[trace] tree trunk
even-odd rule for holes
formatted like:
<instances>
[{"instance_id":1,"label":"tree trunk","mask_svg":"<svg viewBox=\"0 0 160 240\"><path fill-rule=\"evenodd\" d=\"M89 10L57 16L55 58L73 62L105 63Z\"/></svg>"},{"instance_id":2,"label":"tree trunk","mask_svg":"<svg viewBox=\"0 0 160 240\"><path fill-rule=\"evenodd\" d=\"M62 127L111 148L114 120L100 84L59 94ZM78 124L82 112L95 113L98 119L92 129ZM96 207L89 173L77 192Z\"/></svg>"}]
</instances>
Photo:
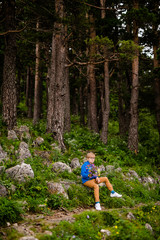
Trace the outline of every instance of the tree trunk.
<instances>
[{"instance_id":1,"label":"tree trunk","mask_svg":"<svg viewBox=\"0 0 160 240\"><path fill-rule=\"evenodd\" d=\"M79 100L80 104L80 123L83 125L85 125L85 120L84 105L84 97L83 90L83 86L80 86L79 90L80 102Z\"/></svg>"},{"instance_id":2,"label":"tree trunk","mask_svg":"<svg viewBox=\"0 0 160 240\"><path fill-rule=\"evenodd\" d=\"M27 116L28 118L32 118L33 116L33 107L32 109L33 105L33 87L32 70L28 65L27 69L27 73L26 86L26 105L28 108L27 112Z\"/></svg>"},{"instance_id":3,"label":"tree trunk","mask_svg":"<svg viewBox=\"0 0 160 240\"><path fill-rule=\"evenodd\" d=\"M41 110L41 95L42 97L40 90L41 92L41 86L40 69L40 43L41 42L37 41L36 46L36 55L35 72L35 79L34 96L34 106L33 123L34 125L37 124L40 118ZM37 31L39 27L39 20L38 20L36 26Z\"/></svg>"},{"instance_id":4,"label":"tree trunk","mask_svg":"<svg viewBox=\"0 0 160 240\"><path fill-rule=\"evenodd\" d=\"M5 49L4 56L3 77L2 95L3 107L2 113L3 117L3 121L7 124L8 129L13 129L13 128L16 124L17 111L16 107L17 103L16 94L16 34L12 32L5 35ZM6 31L15 29L15 0L11 0L9 1L4 1L5 21L5 29Z\"/></svg>"},{"instance_id":5,"label":"tree trunk","mask_svg":"<svg viewBox=\"0 0 160 240\"><path fill-rule=\"evenodd\" d=\"M104 79L104 109L102 113L102 126L101 135L101 139L104 144L107 144L108 132L108 128L109 116L110 110L109 93L109 62L107 59L104 64L104 76L105 74Z\"/></svg>"},{"instance_id":6,"label":"tree trunk","mask_svg":"<svg viewBox=\"0 0 160 240\"><path fill-rule=\"evenodd\" d=\"M127 76L127 79L123 81L123 76L122 76L120 71L120 67L118 65L118 93L119 99L118 104L118 108L119 126L119 134L122 136L126 136L127 132L128 134L130 119L130 113L129 115L130 107L129 100L127 96L130 96L129 81ZM123 92L122 90L123 88Z\"/></svg>"},{"instance_id":7,"label":"tree trunk","mask_svg":"<svg viewBox=\"0 0 160 240\"><path fill-rule=\"evenodd\" d=\"M132 63L132 88L131 92L130 109L130 117L131 115L129 129L128 143L128 147L131 151L135 151L136 154L138 151L138 100L139 82L139 52L137 48L135 51L135 56ZM138 28L137 23L134 19L133 24L133 32L134 42L138 47ZM138 9L138 2L136 1L134 1L134 8Z\"/></svg>"},{"instance_id":8,"label":"tree trunk","mask_svg":"<svg viewBox=\"0 0 160 240\"><path fill-rule=\"evenodd\" d=\"M160 149L160 78L158 76L158 72L160 68L160 61L158 59L157 52L160 46L160 39L158 35L158 24L154 24L156 25L153 25L154 39L156 39L153 44L154 62L154 68L155 74L154 85L155 103L155 112L157 124L157 126L159 134L159 151ZM155 3L155 8L158 14L158 5L159 4Z\"/></svg>"},{"instance_id":9,"label":"tree trunk","mask_svg":"<svg viewBox=\"0 0 160 240\"><path fill-rule=\"evenodd\" d=\"M65 98L65 114L64 118L65 116L64 123L64 131L66 132L70 132L71 128L71 122L70 113L71 115L70 110L70 95L69 80L69 70L67 66L65 69L65 78L64 76L65 80L64 78L66 84L65 85L65 93L66 91ZM67 57L67 52L66 55Z\"/></svg>"},{"instance_id":10,"label":"tree trunk","mask_svg":"<svg viewBox=\"0 0 160 240\"><path fill-rule=\"evenodd\" d=\"M110 95L109 88L109 77L110 79L109 72L109 62L107 58L108 58L107 54L107 50L105 47L104 52L104 54L106 59L104 63L104 104L103 109L104 107L102 114L102 126L101 135L101 139L104 144L107 144L108 134L108 124L109 120L110 108L109 93ZM105 9L104 11L105 5L106 0L101 0L100 3L102 8L101 13L101 18L104 19L106 14L105 13Z\"/></svg>"},{"instance_id":11,"label":"tree trunk","mask_svg":"<svg viewBox=\"0 0 160 240\"><path fill-rule=\"evenodd\" d=\"M159 135L160 138L160 78L159 78L156 76L154 80L154 84L155 100L155 108L156 118L157 124ZM160 69L160 65L159 62L157 58L157 54L158 46L153 46L154 58L154 63L155 75L156 73L156 69L158 70L159 67Z\"/></svg>"},{"instance_id":12,"label":"tree trunk","mask_svg":"<svg viewBox=\"0 0 160 240\"><path fill-rule=\"evenodd\" d=\"M65 79L66 73L65 65L66 61L66 56L65 33L65 29L64 25L62 21L64 17L64 10L63 1L61 0L56 0L55 3L55 7L57 15L59 16L60 22L56 22L54 26L54 30L52 40L52 48L51 65L50 78L48 96L48 101L47 124L47 129L48 131L53 133L53 135L54 139L58 141L61 148L63 150L65 149L64 140L63 142L64 125L64 121L65 113L64 115L65 107L66 93L66 89L65 85L66 85Z\"/></svg>"},{"instance_id":13,"label":"tree trunk","mask_svg":"<svg viewBox=\"0 0 160 240\"><path fill-rule=\"evenodd\" d=\"M92 43L89 50L90 60L91 64L88 64L88 73L89 91L89 102L88 100L89 106L89 111L88 109L89 114L89 118L90 118L88 122L89 124L90 129L98 133L99 131L98 127L97 114L97 95L96 84L95 73L94 64L91 62L94 62L95 49L95 45L93 44ZM93 39L96 37L96 34L94 26L94 20L93 15L90 15L90 21L91 25L90 32L90 38Z\"/></svg>"}]
</instances>

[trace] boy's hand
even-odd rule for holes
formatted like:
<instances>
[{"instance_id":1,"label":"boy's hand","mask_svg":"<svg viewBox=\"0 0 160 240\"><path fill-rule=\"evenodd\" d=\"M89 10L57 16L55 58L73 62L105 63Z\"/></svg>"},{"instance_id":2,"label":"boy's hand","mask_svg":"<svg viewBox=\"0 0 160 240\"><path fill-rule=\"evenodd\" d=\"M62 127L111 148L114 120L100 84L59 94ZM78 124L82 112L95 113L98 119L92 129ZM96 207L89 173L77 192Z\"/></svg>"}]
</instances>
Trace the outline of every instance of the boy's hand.
<instances>
[{"instance_id":1,"label":"boy's hand","mask_svg":"<svg viewBox=\"0 0 160 240\"><path fill-rule=\"evenodd\" d=\"M100 180L97 176L96 181L98 183L100 183Z\"/></svg>"}]
</instances>

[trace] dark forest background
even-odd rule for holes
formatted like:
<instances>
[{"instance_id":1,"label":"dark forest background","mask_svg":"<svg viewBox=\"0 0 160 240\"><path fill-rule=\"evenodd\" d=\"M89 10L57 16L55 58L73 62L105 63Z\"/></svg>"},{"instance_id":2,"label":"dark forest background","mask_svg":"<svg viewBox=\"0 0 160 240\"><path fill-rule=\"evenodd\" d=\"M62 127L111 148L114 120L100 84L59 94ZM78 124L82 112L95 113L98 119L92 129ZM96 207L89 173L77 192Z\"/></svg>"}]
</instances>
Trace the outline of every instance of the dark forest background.
<instances>
[{"instance_id":1,"label":"dark forest background","mask_svg":"<svg viewBox=\"0 0 160 240\"><path fill-rule=\"evenodd\" d=\"M119 128L118 134L127 141L128 149L137 154L141 145L147 140L156 150L156 156L159 150L160 118L160 105L159 46L160 42L159 27L159 8L158 1L145 1L141 0L125 1L110 1L102 0L98 1L80 0L71 1L55 0L37 1L16 0L0 1L0 80L1 98L0 107L1 124L9 130L14 129L17 123L17 118L30 118L35 126L42 119L46 119L46 132L51 133L54 139L58 141L61 149L65 150L63 134L70 131L72 115L79 115L81 124L99 134L103 143L107 145L109 121L113 120L118 122Z\"/></svg>"}]
</instances>

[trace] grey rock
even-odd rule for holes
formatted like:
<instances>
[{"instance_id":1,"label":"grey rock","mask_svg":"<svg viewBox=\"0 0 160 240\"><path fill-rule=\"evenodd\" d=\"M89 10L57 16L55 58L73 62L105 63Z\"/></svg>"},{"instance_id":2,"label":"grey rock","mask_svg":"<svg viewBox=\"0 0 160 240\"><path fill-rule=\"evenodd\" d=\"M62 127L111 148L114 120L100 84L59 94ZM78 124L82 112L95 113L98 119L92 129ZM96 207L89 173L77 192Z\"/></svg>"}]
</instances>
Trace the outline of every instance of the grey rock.
<instances>
[{"instance_id":1,"label":"grey rock","mask_svg":"<svg viewBox=\"0 0 160 240\"><path fill-rule=\"evenodd\" d=\"M142 177L141 180L142 178L142 183L145 185L149 184L153 184L157 182L150 176L146 176L148 177Z\"/></svg>"},{"instance_id":2,"label":"grey rock","mask_svg":"<svg viewBox=\"0 0 160 240\"><path fill-rule=\"evenodd\" d=\"M127 219L132 220L132 219L135 220L136 219L132 212L129 212L127 215Z\"/></svg>"},{"instance_id":3,"label":"grey rock","mask_svg":"<svg viewBox=\"0 0 160 240\"><path fill-rule=\"evenodd\" d=\"M45 231L44 232L45 235L48 235L52 236L52 232L47 230Z\"/></svg>"},{"instance_id":4,"label":"grey rock","mask_svg":"<svg viewBox=\"0 0 160 240\"><path fill-rule=\"evenodd\" d=\"M17 135L19 136L20 140L29 139L31 138L29 131L29 128L27 126L23 125L21 126L19 127L21 128L15 127L14 129Z\"/></svg>"},{"instance_id":5,"label":"grey rock","mask_svg":"<svg viewBox=\"0 0 160 240\"><path fill-rule=\"evenodd\" d=\"M115 167L112 165L107 165L105 169L106 169L107 172L111 172L114 171Z\"/></svg>"},{"instance_id":6,"label":"grey rock","mask_svg":"<svg viewBox=\"0 0 160 240\"><path fill-rule=\"evenodd\" d=\"M118 167L120 168L115 169L115 172L122 172L122 168Z\"/></svg>"},{"instance_id":7,"label":"grey rock","mask_svg":"<svg viewBox=\"0 0 160 240\"><path fill-rule=\"evenodd\" d=\"M16 186L12 184L10 188L10 189L13 194L16 190Z\"/></svg>"},{"instance_id":8,"label":"grey rock","mask_svg":"<svg viewBox=\"0 0 160 240\"><path fill-rule=\"evenodd\" d=\"M101 187L106 186L105 183L99 183L98 185Z\"/></svg>"},{"instance_id":9,"label":"grey rock","mask_svg":"<svg viewBox=\"0 0 160 240\"><path fill-rule=\"evenodd\" d=\"M70 167L66 164L61 162L57 162L53 164L52 167L52 171L62 173L60 172L68 171L69 173L72 172Z\"/></svg>"},{"instance_id":10,"label":"grey rock","mask_svg":"<svg viewBox=\"0 0 160 240\"><path fill-rule=\"evenodd\" d=\"M56 151L61 152L61 147L55 143L54 143L52 144L51 145L51 146L53 150L58 150Z\"/></svg>"},{"instance_id":11,"label":"grey rock","mask_svg":"<svg viewBox=\"0 0 160 240\"><path fill-rule=\"evenodd\" d=\"M66 198L68 199L68 195L65 191L61 183L51 182L47 182L48 190L51 194L61 194Z\"/></svg>"},{"instance_id":12,"label":"grey rock","mask_svg":"<svg viewBox=\"0 0 160 240\"><path fill-rule=\"evenodd\" d=\"M103 170L103 173L106 169L104 165L101 165L98 167L100 170L101 173Z\"/></svg>"},{"instance_id":13,"label":"grey rock","mask_svg":"<svg viewBox=\"0 0 160 240\"><path fill-rule=\"evenodd\" d=\"M13 167L6 170L6 174L11 178L14 180L18 181L19 182L25 182L31 178L34 178L34 173L30 165L31 164L27 164L23 163L21 165L17 165Z\"/></svg>"},{"instance_id":14,"label":"grey rock","mask_svg":"<svg viewBox=\"0 0 160 240\"><path fill-rule=\"evenodd\" d=\"M2 162L2 160L7 159L7 153L4 151L3 150L1 144L0 147L0 162Z\"/></svg>"},{"instance_id":15,"label":"grey rock","mask_svg":"<svg viewBox=\"0 0 160 240\"><path fill-rule=\"evenodd\" d=\"M136 178L139 178L138 174L133 170L129 170L130 176L132 176Z\"/></svg>"},{"instance_id":16,"label":"grey rock","mask_svg":"<svg viewBox=\"0 0 160 240\"><path fill-rule=\"evenodd\" d=\"M32 236L25 236L23 237L22 237L18 240L38 240L38 239Z\"/></svg>"},{"instance_id":17,"label":"grey rock","mask_svg":"<svg viewBox=\"0 0 160 240\"><path fill-rule=\"evenodd\" d=\"M34 145L41 145L44 141L45 140L41 137L37 137L34 143L36 144Z\"/></svg>"},{"instance_id":18,"label":"grey rock","mask_svg":"<svg viewBox=\"0 0 160 240\"><path fill-rule=\"evenodd\" d=\"M150 224L146 223L145 226L145 228L152 232L153 232L153 230Z\"/></svg>"},{"instance_id":19,"label":"grey rock","mask_svg":"<svg viewBox=\"0 0 160 240\"><path fill-rule=\"evenodd\" d=\"M72 186L70 185L75 185L75 182L71 181L60 181L60 182L66 191ZM81 185L82 185L82 184L81 183Z\"/></svg>"},{"instance_id":20,"label":"grey rock","mask_svg":"<svg viewBox=\"0 0 160 240\"><path fill-rule=\"evenodd\" d=\"M108 230L106 229L102 229L99 231L105 235L110 236L111 234L112 233Z\"/></svg>"},{"instance_id":21,"label":"grey rock","mask_svg":"<svg viewBox=\"0 0 160 240\"><path fill-rule=\"evenodd\" d=\"M19 154L19 159L23 160L28 158L31 157L32 157L27 143L23 142L21 142L19 146L19 152L18 150Z\"/></svg>"},{"instance_id":22,"label":"grey rock","mask_svg":"<svg viewBox=\"0 0 160 240\"><path fill-rule=\"evenodd\" d=\"M76 169L76 168L80 167L80 163L78 158L74 158L74 160L73 158L70 165L72 169Z\"/></svg>"},{"instance_id":23,"label":"grey rock","mask_svg":"<svg viewBox=\"0 0 160 240\"><path fill-rule=\"evenodd\" d=\"M2 185L0 185L0 197L4 197L7 196L8 192L6 187Z\"/></svg>"},{"instance_id":24,"label":"grey rock","mask_svg":"<svg viewBox=\"0 0 160 240\"><path fill-rule=\"evenodd\" d=\"M13 140L17 140L18 138L15 131L13 130L9 130L8 133L8 139L11 140L12 139Z\"/></svg>"}]
</instances>

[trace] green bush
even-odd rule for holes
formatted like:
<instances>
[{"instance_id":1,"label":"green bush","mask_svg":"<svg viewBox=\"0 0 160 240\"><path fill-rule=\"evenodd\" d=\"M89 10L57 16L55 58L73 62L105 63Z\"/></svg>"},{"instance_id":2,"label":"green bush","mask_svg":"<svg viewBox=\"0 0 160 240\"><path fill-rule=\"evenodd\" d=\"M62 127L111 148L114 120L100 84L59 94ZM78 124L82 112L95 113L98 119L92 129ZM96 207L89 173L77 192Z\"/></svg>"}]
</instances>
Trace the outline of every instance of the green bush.
<instances>
[{"instance_id":1,"label":"green bush","mask_svg":"<svg viewBox=\"0 0 160 240\"><path fill-rule=\"evenodd\" d=\"M21 213L22 214L23 212L22 207L18 202L11 200L6 199L8 198L0 198L0 224L1 226L6 225L7 222L13 223L22 219Z\"/></svg>"},{"instance_id":2,"label":"green bush","mask_svg":"<svg viewBox=\"0 0 160 240\"><path fill-rule=\"evenodd\" d=\"M71 201L65 198L63 195L59 194L53 194L49 196L47 200L47 206L50 208L56 210L54 209L65 208L70 208L71 206Z\"/></svg>"},{"instance_id":3,"label":"green bush","mask_svg":"<svg viewBox=\"0 0 160 240\"><path fill-rule=\"evenodd\" d=\"M94 204L94 199L93 190L90 189L81 185L75 185L73 184L68 190L69 199L71 199L74 205L77 206L82 206L84 207L89 206Z\"/></svg>"}]
</instances>

